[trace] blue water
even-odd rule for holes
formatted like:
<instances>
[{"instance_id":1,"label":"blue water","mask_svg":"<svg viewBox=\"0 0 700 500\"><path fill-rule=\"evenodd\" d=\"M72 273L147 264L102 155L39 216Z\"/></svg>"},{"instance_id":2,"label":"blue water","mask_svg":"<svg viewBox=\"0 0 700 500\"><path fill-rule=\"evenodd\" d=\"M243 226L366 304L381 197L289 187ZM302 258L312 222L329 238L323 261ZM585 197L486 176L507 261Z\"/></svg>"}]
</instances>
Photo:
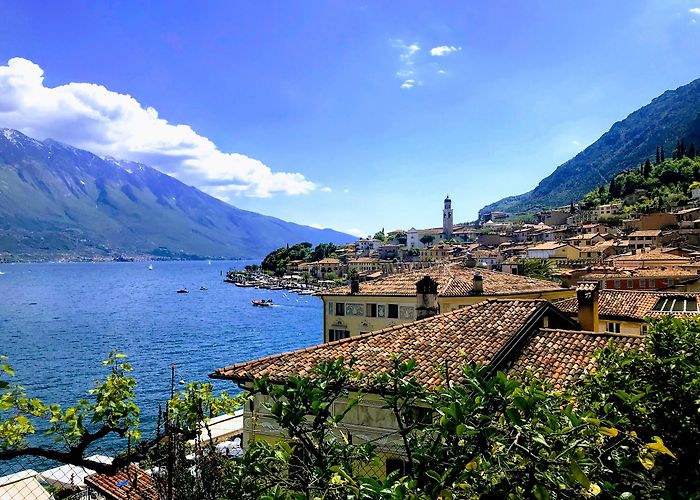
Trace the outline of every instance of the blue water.
<instances>
[{"instance_id":1,"label":"blue water","mask_svg":"<svg viewBox=\"0 0 700 500\"><path fill-rule=\"evenodd\" d=\"M308 346L322 341L323 312L320 299L287 292L241 288L223 282L223 275L229 268L241 268L250 262L214 262L210 265L206 262L156 262L150 272L147 263L12 264L0 264L0 318L0 354L7 355L16 372L16 379L29 393L49 402L70 404L83 396L105 372L99 362L115 349L128 355L138 382L138 403L142 410L142 426L146 432L155 428L158 404L166 400L170 391L170 365L175 364L176 391L180 381L205 381L216 368L271 354ZM272 299L277 306L270 308L252 307L251 300L256 298ZM215 389L236 392L236 385L224 381L213 381ZM176 289L189 288L190 294L176 294Z\"/></svg>"}]
</instances>

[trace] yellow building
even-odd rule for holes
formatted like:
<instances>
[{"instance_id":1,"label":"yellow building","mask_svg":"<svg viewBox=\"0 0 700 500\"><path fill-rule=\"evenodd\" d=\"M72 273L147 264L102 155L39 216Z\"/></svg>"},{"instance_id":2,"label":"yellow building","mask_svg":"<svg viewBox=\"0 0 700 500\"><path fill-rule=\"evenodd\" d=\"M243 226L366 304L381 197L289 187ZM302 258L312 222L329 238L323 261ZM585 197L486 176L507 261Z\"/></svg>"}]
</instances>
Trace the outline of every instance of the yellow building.
<instances>
[{"instance_id":1,"label":"yellow building","mask_svg":"<svg viewBox=\"0 0 700 500\"><path fill-rule=\"evenodd\" d=\"M358 405L349 412L336 429L356 444L371 442L377 446L382 458L378 475L388 472L404 459L403 450L394 417L372 385L375 375L390 371L393 366L391 354L400 354L406 359L414 359L418 365L414 374L418 382L430 390L445 384L444 370L452 383L462 381L461 365L472 362L488 365L491 374L501 371L533 371L559 388L574 383L594 365L593 353L612 339L624 347L638 345L641 337L582 332L577 323L546 300L491 299L459 310L337 341L234 365L216 370L210 377L235 382L249 391L255 379L266 375L273 382L281 383L290 377L310 375L314 366L322 361L333 361L339 358L356 360L353 368L359 375L357 386L347 387L351 392L361 388L366 391ZM286 437L266 407L264 397L256 394L244 409L243 448L253 440L277 441ZM347 408L346 399L337 402L331 411L338 415ZM430 408L416 408L429 419L434 417ZM554 363L559 358L570 362Z\"/></svg>"},{"instance_id":2,"label":"yellow building","mask_svg":"<svg viewBox=\"0 0 700 500\"><path fill-rule=\"evenodd\" d=\"M531 259L545 259L568 260L576 260L579 256L579 249L571 244L559 241L550 241L527 248L527 257Z\"/></svg>"},{"instance_id":3,"label":"yellow building","mask_svg":"<svg viewBox=\"0 0 700 500\"><path fill-rule=\"evenodd\" d=\"M575 297L554 303L558 308L573 318L577 318L580 324L596 332L618 333L627 334L645 334L647 329L646 318L650 318L670 315L679 316L696 315L700 313L698 306L699 293L683 293L650 291L598 290L598 282L579 283L579 288L594 285L596 290L593 299L595 303L592 307L594 316L588 320L582 317L582 309L579 302Z\"/></svg>"},{"instance_id":4,"label":"yellow building","mask_svg":"<svg viewBox=\"0 0 700 500\"><path fill-rule=\"evenodd\" d=\"M469 268L459 264L439 264L429 268L392 275L385 278L361 283L355 282L350 285L319 293L324 305L324 342L332 341L420 319L420 297L417 293L417 282L427 275L438 284L434 307L439 312L447 312L491 298L540 298L551 300L569 297L574 294L574 290L561 287L558 283L482 269Z\"/></svg>"}]
</instances>

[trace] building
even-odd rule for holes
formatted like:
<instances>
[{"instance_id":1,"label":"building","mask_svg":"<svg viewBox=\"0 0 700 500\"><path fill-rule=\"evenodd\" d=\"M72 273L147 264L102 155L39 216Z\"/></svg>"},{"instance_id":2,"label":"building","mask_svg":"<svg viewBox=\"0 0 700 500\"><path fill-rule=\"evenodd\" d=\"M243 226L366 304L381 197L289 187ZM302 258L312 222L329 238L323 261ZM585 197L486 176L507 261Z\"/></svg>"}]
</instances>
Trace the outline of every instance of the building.
<instances>
[{"instance_id":1,"label":"building","mask_svg":"<svg viewBox=\"0 0 700 500\"><path fill-rule=\"evenodd\" d=\"M416 361L417 368L414 372L415 380L428 389L437 389L444 385L446 378L455 383L464 382L460 367L466 363L479 363L487 366L489 376L501 371L532 371L558 389L574 384L595 367L595 352L611 340L624 348L638 347L643 339L638 335L617 335L581 331L576 321L546 300L488 300L451 312L341 340L283 354L275 355L218 369L209 377L231 381L250 391L257 378L264 376L273 382L281 383L290 377L309 376L318 362L355 359L353 368L359 376L355 385L349 386L351 399L360 388L365 391L357 406L349 410L340 423L340 430L356 444L375 443L386 462L402 458L399 433L391 409L387 408L373 383L375 376L391 370L393 366L392 353ZM286 438L265 406L266 398L256 393L244 408L244 447L253 440L277 441ZM337 400L331 411L335 414L347 410L347 399Z\"/></svg>"},{"instance_id":2,"label":"building","mask_svg":"<svg viewBox=\"0 0 700 500\"><path fill-rule=\"evenodd\" d=\"M578 290L592 285L595 289L592 293L592 305L590 310L581 307L580 301L575 298L566 299L556 303L557 308L577 319L582 326L586 321L581 315L591 314L590 326L586 329L599 332L619 333L629 335L645 334L647 330L646 318L669 316L697 316L700 312L698 308L698 293L661 292L651 291L598 290L597 283L588 284L580 283Z\"/></svg>"},{"instance_id":3,"label":"building","mask_svg":"<svg viewBox=\"0 0 700 500\"><path fill-rule=\"evenodd\" d=\"M614 267L621 268L678 268L691 266L691 258L675 255L658 248L650 250L633 250L631 252L615 256L608 259L607 262Z\"/></svg>"},{"instance_id":4,"label":"building","mask_svg":"<svg viewBox=\"0 0 700 500\"><path fill-rule=\"evenodd\" d=\"M576 260L579 256L579 249L569 243L561 242L546 242L534 246L527 249L527 257L531 259L545 259L568 260Z\"/></svg>"},{"instance_id":5,"label":"building","mask_svg":"<svg viewBox=\"0 0 700 500\"><path fill-rule=\"evenodd\" d=\"M430 298L438 312L447 312L491 298L539 298L553 300L571 296L574 292L553 282L483 269L469 268L459 264L438 263L430 268L401 273L366 282L353 282L349 285L328 290L319 293L324 305L324 341L331 341L413 321L419 317L424 297L418 291L418 283L427 276L436 283L435 297Z\"/></svg>"},{"instance_id":6,"label":"building","mask_svg":"<svg viewBox=\"0 0 700 500\"><path fill-rule=\"evenodd\" d=\"M606 241L606 237L598 233L584 233L568 238L566 241L573 245L578 247L595 245L602 242Z\"/></svg>"},{"instance_id":7,"label":"building","mask_svg":"<svg viewBox=\"0 0 700 500\"><path fill-rule=\"evenodd\" d=\"M601 289L630 290L663 290L667 289L684 290L697 290L700 276L697 271L688 269L642 268L632 269L614 269L594 271L580 276L579 281L596 281Z\"/></svg>"},{"instance_id":8,"label":"building","mask_svg":"<svg viewBox=\"0 0 700 500\"><path fill-rule=\"evenodd\" d=\"M629 247L633 249L652 248L661 246L661 241L662 231L657 229L655 230L643 230L635 231L629 234Z\"/></svg>"},{"instance_id":9,"label":"building","mask_svg":"<svg viewBox=\"0 0 700 500\"><path fill-rule=\"evenodd\" d=\"M453 211L451 205L451 200L448 195L444 200L443 217L443 239L448 240L452 238L453 234Z\"/></svg>"}]
</instances>

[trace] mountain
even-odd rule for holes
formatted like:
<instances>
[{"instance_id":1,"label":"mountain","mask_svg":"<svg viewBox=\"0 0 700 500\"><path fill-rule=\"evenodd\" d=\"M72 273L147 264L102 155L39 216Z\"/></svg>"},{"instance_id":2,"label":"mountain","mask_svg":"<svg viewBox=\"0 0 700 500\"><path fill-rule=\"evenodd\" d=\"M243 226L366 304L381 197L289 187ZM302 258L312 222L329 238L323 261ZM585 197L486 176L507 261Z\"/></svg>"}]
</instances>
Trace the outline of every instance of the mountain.
<instances>
[{"instance_id":1,"label":"mountain","mask_svg":"<svg viewBox=\"0 0 700 500\"><path fill-rule=\"evenodd\" d=\"M303 241L345 243L355 239L350 235L328 229L317 229L236 208L143 164L106 158L52 140L38 141L12 129L0 129L0 258L19 260L106 258L123 255L171 258L259 258L278 247Z\"/></svg>"},{"instance_id":2,"label":"mountain","mask_svg":"<svg viewBox=\"0 0 700 500\"><path fill-rule=\"evenodd\" d=\"M527 193L502 199L481 209L479 215L493 211L502 211L510 213L528 212L543 208L565 205L578 200L589 191L604 183L609 182L614 175L627 169L636 167L648 157L654 162L657 146L663 145L666 157L670 158L678 138L684 138L686 144L694 143L700 147L700 79L673 90L667 91L623 120L616 123L594 143L568 161L561 165L550 175L541 181L535 189Z\"/></svg>"}]
</instances>

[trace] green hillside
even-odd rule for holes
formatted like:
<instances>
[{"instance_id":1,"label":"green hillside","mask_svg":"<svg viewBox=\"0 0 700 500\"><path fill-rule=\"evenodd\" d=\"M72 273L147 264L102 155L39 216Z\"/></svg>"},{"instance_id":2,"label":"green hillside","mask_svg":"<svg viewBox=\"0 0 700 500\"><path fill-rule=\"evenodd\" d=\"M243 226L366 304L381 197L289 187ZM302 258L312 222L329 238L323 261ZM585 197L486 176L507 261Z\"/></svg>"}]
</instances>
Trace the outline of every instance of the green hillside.
<instances>
[{"instance_id":1,"label":"green hillside","mask_svg":"<svg viewBox=\"0 0 700 500\"><path fill-rule=\"evenodd\" d=\"M550 175L541 181L535 189L527 193L502 199L481 209L479 215L496 210L513 214L564 205L583 196L601 184L609 182L615 174L636 167L647 158L654 158L656 146L664 146L666 153L673 150L678 139L682 137L689 143L700 144L700 79L677 89L667 91L647 105L632 113L625 119L616 123L594 143L573 158L561 165Z\"/></svg>"}]
</instances>

